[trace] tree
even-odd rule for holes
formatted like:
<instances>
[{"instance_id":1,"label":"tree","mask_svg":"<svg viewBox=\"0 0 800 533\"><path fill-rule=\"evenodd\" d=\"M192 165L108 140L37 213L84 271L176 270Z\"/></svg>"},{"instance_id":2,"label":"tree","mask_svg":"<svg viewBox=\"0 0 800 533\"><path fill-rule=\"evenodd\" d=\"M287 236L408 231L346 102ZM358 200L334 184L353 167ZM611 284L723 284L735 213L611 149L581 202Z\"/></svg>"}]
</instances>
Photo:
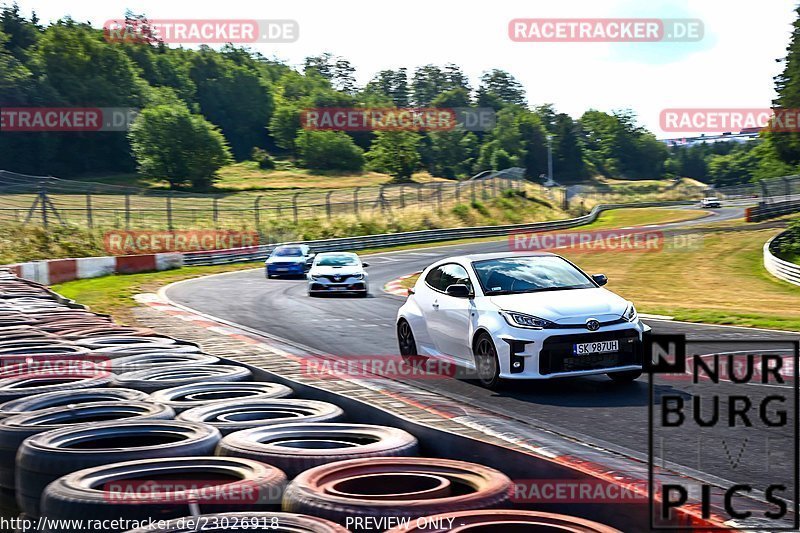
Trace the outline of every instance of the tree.
<instances>
[{"instance_id":1,"label":"tree","mask_svg":"<svg viewBox=\"0 0 800 533\"><path fill-rule=\"evenodd\" d=\"M218 129L201 115L193 114L184 106L158 106L144 109L136 119L129 132L131 146L141 173L148 176L167 179L172 187L180 186L189 183L196 189L204 189L212 184L215 174L221 167L231 162L231 154L224 137Z\"/></svg>"},{"instance_id":2,"label":"tree","mask_svg":"<svg viewBox=\"0 0 800 533\"><path fill-rule=\"evenodd\" d=\"M479 107L491 107L499 109L497 106L511 105L526 106L525 91L521 83L508 72L499 69L495 69L482 75L477 98Z\"/></svg>"},{"instance_id":3,"label":"tree","mask_svg":"<svg viewBox=\"0 0 800 533\"><path fill-rule=\"evenodd\" d=\"M336 170L358 172L363 171L364 161L363 150L357 146L349 136L343 132L337 131L323 131L303 130L298 134L296 145L303 164L306 168L318 170Z\"/></svg>"},{"instance_id":4,"label":"tree","mask_svg":"<svg viewBox=\"0 0 800 533\"><path fill-rule=\"evenodd\" d=\"M784 70L775 79L775 89L778 96L773 102L776 107L786 109L795 109L800 108L800 4L795 9L797 17L793 24L793 31L784 61ZM800 132L783 132L777 133L773 132L771 136L775 151L781 160L793 166L800 164Z\"/></svg>"},{"instance_id":5,"label":"tree","mask_svg":"<svg viewBox=\"0 0 800 533\"><path fill-rule=\"evenodd\" d=\"M418 151L418 146L420 142L420 137L418 133L407 131L378 131L366 156L369 167L373 170L386 173L392 176L396 182L405 182L410 181L413 174L420 164L420 155Z\"/></svg>"},{"instance_id":6,"label":"tree","mask_svg":"<svg viewBox=\"0 0 800 533\"><path fill-rule=\"evenodd\" d=\"M428 136L430 140L430 146L429 155L431 160L428 166L430 172L434 175L452 179L464 176L470 173L475 161L478 151L478 139L472 132L465 132L459 128L455 130L431 132Z\"/></svg>"},{"instance_id":7,"label":"tree","mask_svg":"<svg viewBox=\"0 0 800 533\"><path fill-rule=\"evenodd\" d=\"M234 157L238 160L248 159L253 147L266 145L266 130L274 109L273 92L267 81L261 78L257 72L247 67L238 65L233 61L208 49L201 49L201 53L193 57L191 76L197 87L197 95L202 114L220 128L230 143Z\"/></svg>"},{"instance_id":8,"label":"tree","mask_svg":"<svg viewBox=\"0 0 800 533\"><path fill-rule=\"evenodd\" d=\"M585 178L587 173L584 158L583 148L580 139L577 125L568 114L559 113L554 116L553 134L553 156L554 178L563 181L577 181Z\"/></svg>"}]
</instances>

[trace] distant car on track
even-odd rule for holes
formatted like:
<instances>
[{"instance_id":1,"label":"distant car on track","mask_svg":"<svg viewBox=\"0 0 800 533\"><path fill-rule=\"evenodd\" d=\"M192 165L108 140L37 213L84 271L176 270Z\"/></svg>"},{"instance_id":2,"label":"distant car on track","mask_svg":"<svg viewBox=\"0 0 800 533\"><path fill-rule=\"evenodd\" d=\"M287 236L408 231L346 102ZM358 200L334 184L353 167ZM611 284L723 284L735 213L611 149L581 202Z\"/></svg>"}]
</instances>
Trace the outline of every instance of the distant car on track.
<instances>
[{"instance_id":1,"label":"distant car on track","mask_svg":"<svg viewBox=\"0 0 800 533\"><path fill-rule=\"evenodd\" d=\"M447 358L462 366L473 369L484 386L495 389L503 379L546 379L559 377L604 374L619 382L629 382L639 377L642 371L644 334L651 329L641 322L633 304L602 287L608 280L603 274L588 275L566 259L551 253L537 253L531 255L483 254L460 256L441 260L424 270L397 315L396 327L401 355L408 361L430 356Z\"/></svg>"},{"instance_id":2,"label":"distant car on track","mask_svg":"<svg viewBox=\"0 0 800 533\"><path fill-rule=\"evenodd\" d=\"M305 245L283 245L276 247L265 262L265 273L267 278L279 276L304 275L308 270L314 256L309 246Z\"/></svg>"},{"instance_id":3,"label":"distant car on track","mask_svg":"<svg viewBox=\"0 0 800 533\"><path fill-rule=\"evenodd\" d=\"M356 293L362 296L368 296L368 276L365 270L368 264L361 261L357 254L348 252L324 252L316 255L307 276L308 282L308 296L324 293L335 292L345 292Z\"/></svg>"},{"instance_id":4,"label":"distant car on track","mask_svg":"<svg viewBox=\"0 0 800 533\"><path fill-rule=\"evenodd\" d=\"M721 201L716 197L706 197L701 200L701 207L706 208L722 208Z\"/></svg>"}]
</instances>

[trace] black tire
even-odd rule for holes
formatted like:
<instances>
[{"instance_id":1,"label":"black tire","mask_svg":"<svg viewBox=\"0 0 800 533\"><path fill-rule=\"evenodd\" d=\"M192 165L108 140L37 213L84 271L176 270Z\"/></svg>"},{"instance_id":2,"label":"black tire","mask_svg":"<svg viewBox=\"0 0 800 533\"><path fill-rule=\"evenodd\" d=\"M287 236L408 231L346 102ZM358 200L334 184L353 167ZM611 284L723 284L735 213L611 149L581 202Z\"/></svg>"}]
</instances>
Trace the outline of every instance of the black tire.
<instances>
[{"instance_id":1,"label":"black tire","mask_svg":"<svg viewBox=\"0 0 800 533\"><path fill-rule=\"evenodd\" d=\"M56 407L13 416L0 420L0 487L11 489L15 488L14 473L15 456L21 443L27 438L42 432L71 425L97 421L103 421L127 419L173 419L175 414L171 408L162 405L140 401L131 401L127 402L99 402Z\"/></svg>"},{"instance_id":2,"label":"black tire","mask_svg":"<svg viewBox=\"0 0 800 533\"><path fill-rule=\"evenodd\" d=\"M273 466L241 458L201 456L197 457L151 459L118 463L84 469L61 477L46 487L41 502L41 513L53 521L82 521L89 517L95 520L144 520L149 518L172 519L192 514L188 503L196 501L201 512L258 511L277 510L277 504L286 482L285 474ZM190 490L181 490L165 485L158 486L159 480L181 480ZM197 493L198 488L208 485L208 480L222 480L213 490ZM52 528L49 533L78 533L61 522L61 528ZM126 492L126 487L149 487L149 492L135 491Z\"/></svg>"},{"instance_id":3,"label":"black tire","mask_svg":"<svg viewBox=\"0 0 800 533\"><path fill-rule=\"evenodd\" d=\"M639 378L642 374L642 370L633 370L635 371L614 372L608 373L607 376L616 383L624 384L632 382Z\"/></svg>"},{"instance_id":4,"label":"black tire","mask_svg":"<svg viewBox=\"0 0 800 533\"><path fill-rule=\"evenodd\" d=\"M417 347L415 339L409 323L405 319L401 319L397 325L397 331L398 347L402 358L406 363L414 365L419 364L426 359L426 357L418 355Z\"/></svg>"},{"instance_id":5,"label":"black tire","mask_svg":"<svg viewBox=\"0 0 800 533\"><path fill-rule=\"evenodd\" d=\"M113 376L107 371L84 371L74 370L63 376L44 375L40 376L31 376L21 375L0 379L0 402L4 402L43 393L89 388L104 387L111 384Z\"/></svg>"},{"instance_id":6,"label":"black tire","mask_svg":"<svg viewBox=\"0 0 800 533\"><path fill-rule=\"evenodd\" d=\"M206 515L190 516L172 520L160 525L132 530L125 533L148 533L156 531L163 533L196 533L200 531L207 533L225 533L229 531L260 531L272 533L351 533L347 529L335 523L317 517L277 512L271 513L248 512L244 513L221 513Z\"/></svg>"},{"instance_id":7,"label":"black tire","mask_svg":"<svg viewBox=\"0 0 800 533\"><path fill-rule=\"evenodd\" d=\"M288 423L333 422L340 421L344 416L343 410L334 404L313 400L285 399L249 400L237 400L216 403L187 410L178 415L178 419L204 423L218 428L223 435L245 429L262 426L271 426Z\"/></svg>"},{"instance_id":8,"label":"black tire","mask_svg":"<svg viewBox=\"0 0 800 533\"><path fill-rule=\"evenodd\" d=\"M244 457L274 465L283 470L290 479L306 470L320 465L342 460L371 457L414 456L418 455L418 443L414 436L399 428L359 424L333 423L300 423L296 424L285 424L269 427L258 427L229 434L219 443L217 455L226 456Z\"/></svg>"},{"instance_id":9,"label":"black tire","mask_svg":"<svg viewBox=\"0 0 800 533\"><path fill-rule=\"evenodd\" d=\"M219 431L206 425L174 420L154 420L150 421L113 421L46 431L28 438L21 444L16 456L16 497L18 505L23 512L37 518L40 512L39 506L41 495L47 485L62 476L78 470L110 463L157 458L212 455L221 437Z\"/></svg>"},{"instance_id":10,"label":"black tire","mask_svg":"<svg viewBox=\"0 0 800 533\"><path fill-rule=\"evenodd\" d=\"M202 353L202 350L198 347L190 345L179 345L175 344L167 345L161 345L145 343L138 343L138 344L114 346L110 346L94 350L93 353L107 357L112 358L156 352L161 353Z\"/></svg>"},{"instance_id":11,"label":"black tire","mask_svg":"<svg viewBox=\"0 0 800 533\"><path fill-rule=\"evenodd\" d=\"M496 349L491 337L487 332L480 332L474 341L473 348L473 353L475 361L477 379L482 386L491 390L495 390L500 387L502 381L499 375L500 371L499 361Z\"/></svg>"},{"instance_id":12,"label":"black tire","mask_svg":"<svg viewBox=\"0 0 800 533\"><path fill-rule=\"evenodd\" d=\"M180 413L188 409L223 402L235 400L268 399L284 398L292 395L294 391L289 387L281 384L264 382L199 382L157 391L150 395L151 401L172 407L176 413Z\"/></svg>"},{"instance_id":13,"label":"black tire","mask_svg":"<svg viewBox=\"0 0 800 533\"><path fill-rule=\"evenodd\" d=\"M372 516L418 517L462 510L498 508L506 504L512 493L512 481L504 474L494 469L473 463L436 458L400 457L374 458L340 461L316 467L301 473L287 486L283 501L283 511L322 517L341 524L348 518ZM357 528L353 531L364 531Z\"/></svg>"},{"instance_id":14,"label":"black tire","mask_svg":"<svg viewBox=\"0 0 800 533\"><path fill-rule=\"evenodd\" d=\"M110 362L110 370L116 374L120 374L132 371L162 368L167 366L182 365L192 366L197 365L207 365L219 363L219 358L206 354L184 353L156 352L151 352L114 358Z\"/></svg>"},{"instance_id":15,"label":"black tire","mask_svg":"<svg viewBox=\"0 0 800 533\"><path fill-rule=\"evenodd\" d=\"M245 381L251 377L251 371L245 367L229 365L207 365L194 368L187 368L183 366L175 366L130 372L115 376L115 385L151 393L161 389L169 388L185 384L212 381L229 382Z\"/></svg>"},{"instance_id":16,"label":"black tire","mask_svg":"<svg viewBox=\"0 0 800 533\"><path fill-rule=\"evenodd\" d=\"M132 389L116 388L106 387L108 388L93 388L43 393L14 400L0 404L0 419L19 414L50 408L81 403L103 402L116 401L142 401L150 398L146 393Z\"/></svg>"}]
</instances>

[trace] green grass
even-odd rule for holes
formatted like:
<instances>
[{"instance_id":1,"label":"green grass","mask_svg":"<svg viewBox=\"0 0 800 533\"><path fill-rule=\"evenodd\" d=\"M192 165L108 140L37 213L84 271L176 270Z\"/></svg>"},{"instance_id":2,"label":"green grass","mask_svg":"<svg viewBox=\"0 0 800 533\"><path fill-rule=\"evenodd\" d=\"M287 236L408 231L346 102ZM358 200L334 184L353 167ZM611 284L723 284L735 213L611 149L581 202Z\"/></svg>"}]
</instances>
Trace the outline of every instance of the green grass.
<instances>
[{"instance_id":1,"label":"green grass","mask_svg":"<svg viewBox=\"0 0 800 533\"><path fill-rule=\"evenodd\" d=\"M205 266L195 266L166 271L131 274L120 274L103 277L70 281L52 286L53 290L90 308L94 312L110 314L121 323L133 323L131 309L139 304L132 298L137 294L157 291L160 287L178 281L214 274L252 268L262 265L261 261L237 264Z\"/></svg>"}]
</instances>

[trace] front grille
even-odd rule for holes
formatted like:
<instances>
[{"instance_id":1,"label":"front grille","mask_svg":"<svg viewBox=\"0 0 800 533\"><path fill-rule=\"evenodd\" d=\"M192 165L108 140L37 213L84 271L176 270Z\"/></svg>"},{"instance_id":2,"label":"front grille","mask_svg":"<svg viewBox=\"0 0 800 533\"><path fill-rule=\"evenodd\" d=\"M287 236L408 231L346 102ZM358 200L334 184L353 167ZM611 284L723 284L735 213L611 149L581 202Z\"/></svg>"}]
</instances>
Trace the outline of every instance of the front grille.
<instances>
[{"instance_id":1,"label":"front grille","mask_svg":"<svg viewBox=\"0 0 800 533\"><path fill-rule=\"evenodd\" d=\"M630 365L641 365L643 350L638 331L631 329L619 331L552 336L544 341L539 357L539 370L542 375L564 372L602 369ZM593 342L619 339L620 351L611 353L574 356L572 351L575 343Z\"/></svg>"},{"instance_id":2,"label":"front grille","mask_svg":"<svg viewBox=\"0 0 800 533\"><path fill-rule=\"evenodd\" d=\"M330 280L331 282L338 283L342 283L346 281L347 279L351 277L352 276L346 275L322 275L324 276L319 276L321 277Z\"/></svg>"}]
</instances>

